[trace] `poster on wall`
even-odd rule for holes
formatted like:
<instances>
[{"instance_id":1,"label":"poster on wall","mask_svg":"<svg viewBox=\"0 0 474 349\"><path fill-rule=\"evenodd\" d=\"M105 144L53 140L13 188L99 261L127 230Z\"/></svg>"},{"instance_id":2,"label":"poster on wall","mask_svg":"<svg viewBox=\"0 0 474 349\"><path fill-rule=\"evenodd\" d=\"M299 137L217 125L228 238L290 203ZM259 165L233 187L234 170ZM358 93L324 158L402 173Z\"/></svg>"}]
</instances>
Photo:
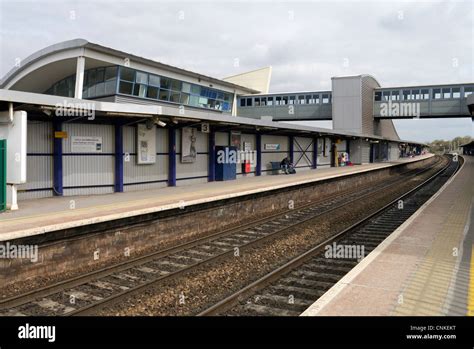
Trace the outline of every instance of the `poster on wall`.
<instances>
[{"instance_id":1,"label":"poster on wall","mask_svg":"<svg viewBox=\"0 0 474 349\"><path fill-rule=\"evenodd\" d=\"M231 138L230 145L236 147L237 150L241 150L241 132L232 131L231 134Z\"/></svg>"},{"instance_id":2,"label":"poster on wall","mask_svg":"<svg viewBox=\"0 0 474 349\"><path fill-rule=\"evenodd\" d=\"M146 124L137 124L137 164L154 164L156 161L156 126L154 125L149 129Z\"/></svg>"},{"instance_id":3,"label":"poster on wall","mask_svg":"<svg viewBox=\"0 0 474 349\"><path fill-rule=\"evenodd\" d=\"M181 137L181 163L194 163L196 160L197 151L196 150L196 139L197 129L189 127L183 127Z\"/></svg>"},{"instance_id":4,"label":"poster on wall","mask_svg":"<svg viewBox=\"0 0 474 349\"><path fill-rule=\"evenodd\" d=\"M71 153L102 153L102 137L78 136L71 136Z\"/></svg>"}]
</instances>

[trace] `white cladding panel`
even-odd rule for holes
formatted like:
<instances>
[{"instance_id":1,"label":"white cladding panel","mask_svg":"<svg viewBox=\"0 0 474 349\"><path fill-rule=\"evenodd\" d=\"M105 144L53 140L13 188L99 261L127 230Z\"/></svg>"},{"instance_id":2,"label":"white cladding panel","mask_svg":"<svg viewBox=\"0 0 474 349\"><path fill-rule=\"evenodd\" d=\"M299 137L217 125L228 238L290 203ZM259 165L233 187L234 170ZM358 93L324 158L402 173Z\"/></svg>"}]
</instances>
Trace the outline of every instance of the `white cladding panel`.
<instances>
[{"instance_id":1,"label":"white cladding panel","mask_svg":"<svg viewBox=\"0 0 474 349\"><path fill-rule=\"evenodd\" d=\"M84 195L110 193L114 191L114 125L63 123L63 130L68 133L68 137L63 140L63 183L65 195ZM102 141L102 152L82 154L72 153L71 141L73 136L84 137L101 137Z\"/></svg>"}]
</instances>

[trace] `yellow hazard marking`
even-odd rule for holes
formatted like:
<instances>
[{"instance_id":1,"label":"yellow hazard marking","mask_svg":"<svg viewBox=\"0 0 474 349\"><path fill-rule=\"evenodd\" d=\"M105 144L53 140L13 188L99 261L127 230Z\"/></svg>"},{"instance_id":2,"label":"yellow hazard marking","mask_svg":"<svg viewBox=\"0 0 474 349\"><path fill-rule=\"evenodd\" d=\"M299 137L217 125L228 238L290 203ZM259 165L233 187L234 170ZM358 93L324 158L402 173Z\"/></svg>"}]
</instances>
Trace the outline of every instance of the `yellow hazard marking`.
<instances>
[{"instance_id":1,"label":"yellow hazard marking","mask_svg":"<svg viewBox=\"0 0 474 349\"><path fill-rule=\"evenodd\" d=\"M470 316L474 316L474 245L473 245L471 254L470 271L470 278L469 285L467 315Z\"/></svg>"}]
</instances>

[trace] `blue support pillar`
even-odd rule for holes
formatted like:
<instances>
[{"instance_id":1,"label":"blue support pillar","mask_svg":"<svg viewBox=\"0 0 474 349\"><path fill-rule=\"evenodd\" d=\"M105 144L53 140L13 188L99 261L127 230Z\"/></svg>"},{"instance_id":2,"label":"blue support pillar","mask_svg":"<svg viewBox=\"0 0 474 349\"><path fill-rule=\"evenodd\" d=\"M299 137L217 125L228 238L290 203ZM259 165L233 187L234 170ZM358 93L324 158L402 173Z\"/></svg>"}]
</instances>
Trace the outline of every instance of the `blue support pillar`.
<instances>
[{"instance_id":1,"label":"blue support pillar","mask_svg":"<svg viewBox=\"0 0 474 349\"><path fill-rule=\"evenodd\" d=\"M168 185L171 186L176 186L176 130L173 126L168 129L168 148L169 158Z\"/></svg>"},{"instance_id":2,"label":"blue support pillar","mask_svg":"<svg viewBox=\"0 0 474 349\"><path fill-rule=\"evenodd\" d=\"M53 121L53 182L53 192L55 196L63 196L63 161L62 157L63 153L62 144L62 138L56 138L54 133L62 131L62 122L57 121Z\"/></svg>"},{"instance_id":3,"label":"blue support pillar","mask_svg":"<svg viewBox=\"0 0 474 349\"><path fill-rule=\"evenodd\" d=\"M208 136L208 167L208 181L211 182L215 181L215 162L216 164L215 157L215 131L213 127L211 127Z\"/></svg>"},{"instance_id":4,"label":"blue support pillar","mask_svg":"<svg viewBox=\"0 0 474 349\"><path fill-rule=\"evenodd\" d=\"M257 176L261 176L262 161L261 144L261 134L257 133L256 136L256 160L255 175Z\"/></svg>"},{"instance_id":5,"label":"blue support pillar","mask_svg":"<svg viewBox=\"0 0 474 349\"><path fill-rule=\"evenodd\" d=\"M294 159L294 136L289 136L289 158L291 163L293 163Z\"/></svg>"},{"instance_id":6,"label":"blue support pillar","mask_svg":"<svg viewBox=\"0 0 474 349\"><path fill-rule=\"evenodd\" d=\"M115 192L123 192L124 187L123 172L124 163L123 152L123 127L120 123L116 123L115 126L115 181L114 186Z\"/></svg>"},{"instance_id":7,"label":"blue support pillar","mask_svg":"<svg viewBox=\"0 0 474 349\"><path fill-rule=\"evenodd\" d=\"M312 161L312 168L315 169L317 168L317 164L318 146L318 138L314 137L316 138L313 138L313 144Z\"/></svg>"}]
</instances>

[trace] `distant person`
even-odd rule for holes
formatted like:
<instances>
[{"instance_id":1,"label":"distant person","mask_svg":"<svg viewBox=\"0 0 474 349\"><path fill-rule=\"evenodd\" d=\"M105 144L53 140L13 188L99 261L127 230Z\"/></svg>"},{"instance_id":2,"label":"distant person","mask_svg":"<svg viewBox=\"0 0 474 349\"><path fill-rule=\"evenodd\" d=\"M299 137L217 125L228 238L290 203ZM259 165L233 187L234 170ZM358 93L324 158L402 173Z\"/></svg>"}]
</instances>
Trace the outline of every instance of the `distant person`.
<instances>
[{"instance_id":1,"label":"distant person","mask_svg":"<svg viewBox=\"0 0 474 349\"><path fill-rule=\"evenodd\" d=\"M294 170L293 165L288 157L286 157L280 162L280 166L282 170L283 170L285 174L292 174L296 173L295 168Z\"/></svg>"}]
</instances>

